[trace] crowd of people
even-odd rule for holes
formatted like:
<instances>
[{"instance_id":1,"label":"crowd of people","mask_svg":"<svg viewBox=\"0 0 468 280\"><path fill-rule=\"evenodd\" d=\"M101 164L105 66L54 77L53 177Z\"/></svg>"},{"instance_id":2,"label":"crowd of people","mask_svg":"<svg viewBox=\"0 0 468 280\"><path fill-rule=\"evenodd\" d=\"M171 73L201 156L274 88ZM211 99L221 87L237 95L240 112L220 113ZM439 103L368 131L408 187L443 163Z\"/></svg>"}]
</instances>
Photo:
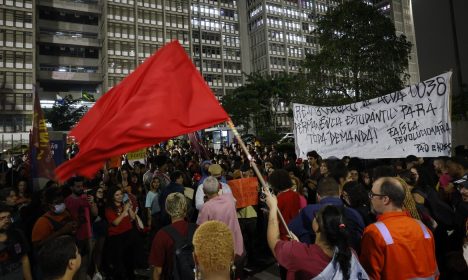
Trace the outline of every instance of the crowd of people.
<instances>
[{"instance_id":1,"label":"crowd of people","mask_svg":"<svg viewBox=\"0 0 468 280\"><path fill-rule=\"evenodd\" d=\"M33 188L26 163L19 156L11 167L0 161L0 279L137 279L136 271L148 271L152 279L247 279L251 272L277 262L281 279L468 279L468 162L466 150L457 151L458 155L448 158L419 158L411 155L401 159L384 159L366 160L339 155L324 159L315 151L307 152L307 158L297 158L294 152L278 151L275 146L247 145L252 160L234 143L208 156L197 154L186 141L170 142L149 148L144 162L130 162L124 158L120 167L111 168L106 164L91 180L76 176L62 185L52 180L37 189ZM253 160L269 185L258 188L258 204L239 208L228 181L255 176Z\"/></svg>"}]
</instances>

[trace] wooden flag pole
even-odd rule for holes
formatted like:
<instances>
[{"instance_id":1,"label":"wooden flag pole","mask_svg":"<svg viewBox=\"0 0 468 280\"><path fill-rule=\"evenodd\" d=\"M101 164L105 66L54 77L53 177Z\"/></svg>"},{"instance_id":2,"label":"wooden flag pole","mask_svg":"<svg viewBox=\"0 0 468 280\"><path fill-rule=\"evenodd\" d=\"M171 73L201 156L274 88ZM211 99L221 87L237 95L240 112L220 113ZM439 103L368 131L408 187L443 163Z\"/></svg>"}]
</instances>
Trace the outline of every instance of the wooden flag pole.
<instances>
[{"instance_id":1,"label":"wooden flag pole","mask_svg":"<svg viewBox=\"0 0 468 280\"><path fill-rule=\"evenodd\" d=\"M269 194L265 193L265 189L268 189L268 186L258 168L253 158L250 154L233 123L230 119L227 123L230 128L233 132L241 147L247 156L257 176L261 183L262 187L262 192L264 192L266 196L267 195ZM277 211L281 222L287 231L289 236L291 237L293 236L290 231L279 209Z\"/></svg>"}]
</instances>

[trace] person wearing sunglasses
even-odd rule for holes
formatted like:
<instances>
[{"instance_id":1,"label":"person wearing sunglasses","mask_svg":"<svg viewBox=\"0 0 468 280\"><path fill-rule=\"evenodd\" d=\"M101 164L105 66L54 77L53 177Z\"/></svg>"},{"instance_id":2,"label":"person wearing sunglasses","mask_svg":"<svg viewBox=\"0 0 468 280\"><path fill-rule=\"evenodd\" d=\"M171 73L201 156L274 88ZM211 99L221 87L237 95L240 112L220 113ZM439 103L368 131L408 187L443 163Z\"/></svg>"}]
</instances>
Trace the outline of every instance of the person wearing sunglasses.
<instances>
[{"instance_id":1,"label":"person wearing sunglasses","mask_svg":"<svg viewBox=\"0 0 468 280\"><path fill-rule=\"evenodd\" d=\"M360 261L371 279L438 279L439 274L436 261L434 237L432 233L421 221L411 218L403 209L405 194L404 188L395 177L383 177L375 181L369 194L372 210L377 216L377 222L367 226L362 237Z\"/></svg>"}]
</instances>

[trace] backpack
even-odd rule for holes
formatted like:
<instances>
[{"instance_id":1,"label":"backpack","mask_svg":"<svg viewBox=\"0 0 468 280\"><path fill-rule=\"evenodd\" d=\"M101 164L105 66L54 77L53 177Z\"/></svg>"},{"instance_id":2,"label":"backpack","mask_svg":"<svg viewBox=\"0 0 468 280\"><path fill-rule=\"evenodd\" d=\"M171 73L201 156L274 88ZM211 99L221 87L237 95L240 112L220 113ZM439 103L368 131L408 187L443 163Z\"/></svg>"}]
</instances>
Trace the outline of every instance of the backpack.
<instances>
[{"instance_id":1,"label":"backpack","mask_svg":"<svg viewBox=\"0 0 468 280\"><path fill-rule=\"evenodd\" d=\"M193 250L194 250L192 242L193 236L197 226L196 224L189 223L187 236L181 236L179 232L171 225L167 226L163 228L170 236L174 242L173 268L172 272L171 279L177 280L194 279L195 277L194 271L195 265L193 258Z\"/></svg>"},{"instance_id":2,"label":"backpack","mask_svg":"<svg viewBox=\"0 0 468 280\"><path fill-rule=\"evenodd\" d=\"M431 215L438 224L442 224L449 228L453 228L455 224L455 214L453 209L446 203L440 199L437 192L433 189L428 188L425 192L420 189L416 188L411 192L420 194L425 200L425 204L429 209Z\"/></svg>"},{"instance_id":3,"label":"backpack","mask_svg":"<svg viewBox=\"0 0 468 280\"><path fill-rule=\"evenodd\" d=\"M53 228L53 232L56 232L66 225L68 223L74 221L69 217L70 218L66 218L59 222L55 220L51 217L48 215L50 214L46 214L42 216L47 219L50 224L51 224Z\"/></svg>"}]
</instances>

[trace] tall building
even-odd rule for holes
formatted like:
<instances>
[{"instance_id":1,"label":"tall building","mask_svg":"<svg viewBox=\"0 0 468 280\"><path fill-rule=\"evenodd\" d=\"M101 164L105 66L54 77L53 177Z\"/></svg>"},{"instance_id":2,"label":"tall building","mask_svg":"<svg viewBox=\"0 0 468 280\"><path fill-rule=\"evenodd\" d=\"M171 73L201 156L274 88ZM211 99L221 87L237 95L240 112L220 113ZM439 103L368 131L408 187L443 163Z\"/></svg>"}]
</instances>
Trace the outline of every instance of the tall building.
<instances>
[{"instance_id":1,"label":"tall building","mask_svg":"<svg viewBox=\"0 0 468 280\"><path fill-rule=\"evenodd\" d=\"M218 98L231 91L242 84L242 72L239 12L236 0L223 0L219 1L207 0L107 0L103 5L103 18L101 28L103 36L103 54L102 67L104 75L103 80L104 88L109 89L118 83L148 57L167 42L176 39L182 44Z\"/></svg>"},{"instance_id":2,"label":"tall building","mask_svg":"<svg viewBox=\"0 0 468 280\"><path fill-rule=\"evenodd\" d=\"M317 18L327 12L329 8L337 6L342 1L321 0L323 1L307 0L248 0L248 9L252 64L252 71L274 75L279 72L297 72L302 61L307 53L315 53L320 49L316 39L311 33L316 27Z\"/></svg>"},{"instance_id":3,"label":"tall building","mask_svg":"<svg viewBox=\"0 0 468 280\"><path fill-rule=\"evenodd\" d=\"M34 20L35 12L32 0L0 0L0 140L2 143L6 141L11 142L20 142L28 139L28 133L20 133L29 131L32 124L32 90L35 77L34 64L35 50L35 31ZM7 147L0 146L2 150Z\"/></svg>"},{"instance_id":4,"label":"tall building","mask_svg":"<svg viewBox=\"0 0 468 280\"><path fill-rule=\"evenodd\" d=\"M92 95L97 99L120 81L165 43L175 39L180 42L218 98L230 93L245 82L243 73L257 72L274 75L281 72L297 72L301 62L307 53L315 53L320 49L317 40L311 33L316 27L317 19L331 8L340 4L342 0L91 0L0 0L0 145L10 140L12 132L25 140L31 125L32 101L32 85L36 84L42 103L51 106L56 98L71 95L75 98ZM375 1L365 1L375 5L385 14L392 18L399 33L403 33L415 45L410 0ZM411 82L419 81L416 49L414 46L410 66ZM286 114L280 114L277 121L279 127L286 131L290 129L291 123ZM288 109L283 104L278 110L285 113Z\"/></svg>"},{"instance_id":5,"label":"tall building","mask_svg":"<svg viewBox=\"0 0 468 280\"><path fill-rule=\"evenodd\" d=\"M102 55L99 30L100 10L97 0L76 0L72 1L56 0L42 0L36 2L37 21L36 62L36 84L39 95L42 100L54 100L71 94L75 99L80 98L86 93L94 95L102 91L102 69L99 64Z\"/></svg>"},{"instance_id":6,"label":"tall building","mask_svg":"<svg viewBox=\"0 0 468 280\"><path fill-rule=\"evenodd\" d=\"M411 42L412 46L408 67L408 74L410 75L409 84L414 84L419 83L420 79L418 57L414 24L412 5L411 0L374 0L374 6L385 15L391 18L395 26L397 36L398 35L404 34L409 42Z\"/></svg>"}]
</instances>

